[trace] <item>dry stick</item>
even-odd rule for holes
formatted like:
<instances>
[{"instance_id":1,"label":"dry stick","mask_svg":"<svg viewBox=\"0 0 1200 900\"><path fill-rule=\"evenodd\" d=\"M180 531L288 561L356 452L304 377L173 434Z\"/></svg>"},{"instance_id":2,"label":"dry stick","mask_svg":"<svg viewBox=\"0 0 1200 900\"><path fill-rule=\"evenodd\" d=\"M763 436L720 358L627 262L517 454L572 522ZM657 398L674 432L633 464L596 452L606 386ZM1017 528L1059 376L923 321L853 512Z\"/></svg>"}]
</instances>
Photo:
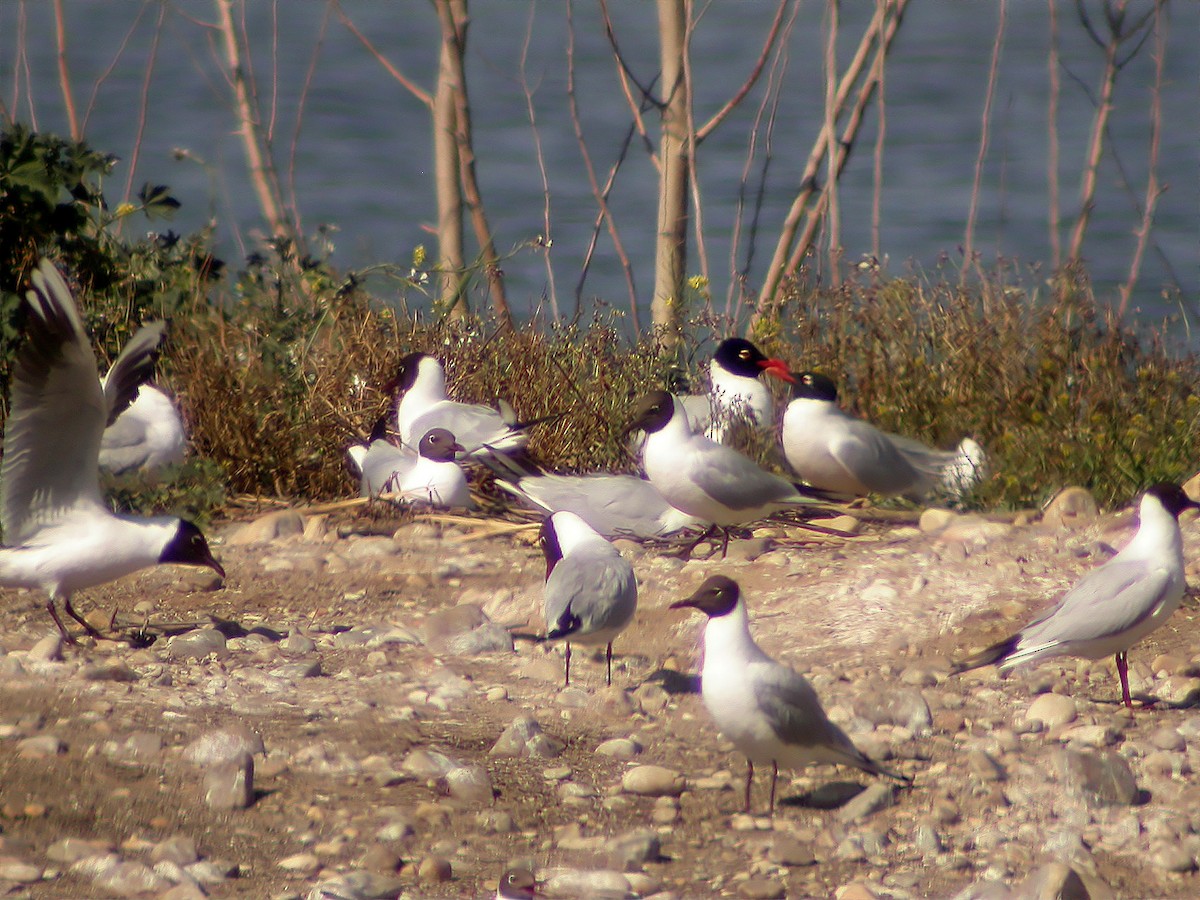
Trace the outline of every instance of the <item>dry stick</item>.
<instances>
[{"instance_id":1,"label":"dry stick","mask_svg":"<svg viewBox=\"0 0 1200 900\"><path fill-rule=\"evenodd\" d=\"M114 56L112 61L105 69L93 84L91 94L83 118L81 133L86 133L91 114L95 106L100 88L116 68L129 43L137 29L148 6L144 3L139 9L135 19L126 33Z\"/></svg>"},{"instance_id":2,"label":"dry stick","mask_svg":"<svg viewBox=\"0 0 1200 900\"><path fill-rule=\"evenodd\" d=\"M519 59L519 72L520 82L526 103L527 113L535 146L535 156L542 184L543 200L543 231L538 243L542 251L549 291L549 297L552 315L557 322L560 318L553 268L550 257L553 242L551 220L550 190L542 145L536 119L536 112L526 73L529 47L531 43L534 17L536 10L536 1L530 5L525 33Z\"/></svg>"},{"instance_id":3,"label":"dry stick","mask_svg":"<svg viewBox=\"0 0 1200 900\"><path fill-rule=\"evenodd\" d=\"M1126 282L1121 286L1118 318L1124 318L1139 272L1150 233L1157 202L1164 189L1159 186L1157 171L1160 143L1162 116L1161 97L1164 73L1166 42L1160 4L1156 3L1153 26L1154 38L1155 79L1152 89L1151 116L1151 130L1147 166L1148 170L1145 199L1141 221L1136 231L1137 241Z\"/></svg>"},{"instance_id":4,"label":"dry stick","mask_svg":"<svg viewBox=\"0 0 1200 900\"><path fill-rule=\"evenodd\" d=\"M575 89L575 74L573 2L567 2L568 35L567 54L567 93L570 117L592 192L599 209L576 288L576 318L580 313L583 286L597 242L601 222L607 225L617 255L622 267L628 289L631 319L635 336L641 333L632 265L624 248L607 202L617 172L628 151L634 131L633 124L628 130L615 163L611 168L606 186L603 190L599 188L591 156L584 138Z\"/></svg>"},{"instance_id":5,"label":"dry stick","mask_svg":"<svg viewBox=\"0 0 1200 900\"><path fill-rule=\"evenodd\" d=\"M699 263L699 274L706 286L710 283L710 275L703 229L703 212L697 168L696 152L698 143L693 105L689 100L685 109L686 122L685 150L688 162L687 177L691 204L690 215L695 235L695 242ZM683 40L682 61L683 78L690 96L690 87L693 83L690 50L691 41L695 25L692 14L692 0L685 0L685 27ZM711 318L714 314L711 301L711 290L705 289L705 313Z\"/></svg>"},{"instance_id":6,"label":"dry stick","mask_svg":"<svg viewBox=\"0 0 1200 900\"><path fill-rule=\"evenodd\" d=\"M824 129L827 139L826 159L827 163L827 183L826 190L828 215L826 231L830 285L836 289L841 283L839 258L840 242L840 211L837 170L835 169L838 152L836 141L836 120L835 111L836 99L835 84L837 80L836 44L839 27L839 0L827 0L826 6L828 25L824 51L825 98L824 107Z\"/></svg>"},{"instance_id":7,"label":"dry stick","mask_svg":"<svg viewBox=\"0 0 1200 900\"><path fill-rule=\"evenodd\" d=\"M438 218L436 230L438 246L438 301L450 317L463 318L469 313L460 277L465 271L465 253L461 210L462 198L461 170L459 164L452 60L457 42L447 0L435 0L441 31L437 83L432 107L435 171L435 193Z\"/></svg>"},{"instance_id":8,"label":"dry stick","mask_svg":"<svg viewBox=\"0 0 1200 900\"><path fill-rule=\"evenodd\" d=\"M337 0L333 0L332 4L342 23L360 42L384 69L413 96L428 108L432 109L434 101L432 95L406 76L378 50L375 46L357 27L341 8Z\"/></svg>"},{"instance_id":9,"label":"dry stick","mask_svg":"<svg viewBox=\"0 0 1200 900\"><path fill-rule=\"evenodd\" d=\"M873 95L877 82L869 76L861 86L842 133L838 148L839 157L833 170L839 178L848 161L853 142L865 116L865 110ZM808 211L804 227L788 260L786 271L790 273L796 271L813 245L824 214L829 195L827 191L822 191L813 208ZM877 57L885 57L899 27L898 18L884 32L884 39L877 50ZM876 71L877 67L873 62L871 72ZM883 61L879 60L877 65L882 66Z\"/></svg>"},{"instance_id":10,"label":"dry stick","mask_svg":"<svg viewBox=\"0 0 1200 900\"><path fill-rule=\"evenodd\" d=\"M293 236L284 214L276 183L271 175L273 168L265 152L259 127L254 111L254 103L242 63L242 53L232 16L232 0L215 0L218 16L217 28L222 38L228 70L226 76L234 90L235 108L241 136L249 167L250 180L273 236Z\"/></svg>"},{"instance_id":11,"label":"dry stick","mask_svg":"<svg viewBox=\"0 0 1200 900\"><path fill-rule=\"evenodd\" d=\"M308 94L311 88L317 64L327 32L330 19L333 12L332 6L327 6L322 21L297 102L297 110L294 127L289 148L287 175L287 185L288 191L287 207L298 232L303 233L302 221L298 203L298 196L296 188L296 163L299 141Z\"/></svg>"},{"instance_id":12,"label":"dry stick","mask_svg":"<svg viewBox=\"0 0 1200 900\"><path fill-rule=\"evenodd\" d=\"M983 167L985 162L990 138L990 119L998 75L998 66L1001 53L1006 25L1007 0L1000 0L998 7L998 16L982 116L979 147L974 170L973 185L964 239L963 260L960 276L960 285L965 283L968 270L974 268L982 279L983 275L974 251L974 234L979 205Z\"/></svg>"},{"instance_id":13,"label":"dry stick","mask_svg":"<svg viewBox=\"0 0 1200 900\"><path fill-rule=\"evenodd\" d=\"M680 338L680 296L686 270L688 212L688 188L691 176L687 148L687 112L692 102L690 86L684 66L689 0L658 0L659 59L664 95L660 124L659 143L660 176L658 190L654 270L655 278L651 301L652 323L662 329L661 340L668 348L676 346Z\"/></svg>"},{"instance_id":14,"label":"dry stick","mask_svg":"<svg viewBox=\"0 0 1200 900\"><path fill-rule=\"evenodd\" d=\"M160 8L158 18L155 25L149 53L140 91L136 134L131 153L123 199L125 203L129 202L147 120L148 98L153 74L156 63L158 48L167 7L164 3ZM125 218L119 218L116 224L116 233L120 234Z\"/></svg>"},{"instance_id":15,"label":"dry stick","mask_svg":"<svg viewBox=\"0 0 1200 900\"><path fill-rule=\"evenodd\" d=\"M636 130L641 137L646 150L656 168L661 173L660 162L654 150L654 143L650 136L642 112L641 102L635 102L630 87L630 82L637 85L639 95L646 100L653 100L648 86L644 88L634 77L621 52L617 42L606 0L600 0L599 4L606 35L615 61L620 85L633 119ZM653 101L655 106L662 107L662 101Z\"/></svg>"},{"instance_id":16,"label":"dry stick","mask_svg":"<svg viewBox=\"0 0 1200 900\"><path fill-rule=\"evenodd\" d=\"M1048 172L1048 210L1050 241L1053 271L1057 273L1061 265L1061 242L1060 229L1061 218L1059 168L1058 107L1061 89L1059 73L1060 38L1057 8L1059 0L1047 0L1049 9L1050 41L1048 60Z\"/></svg>"},{"instance_id":17,"label":"dry stick","mask_svg":"<svg viewBox=\"0 0 1200 900\"><path fill-rule=\"evenodd\" d=\"M884 57L877 55L874 76L878 84L877 121L877 132L873 156L873 183L871 223L872 243L872 254L877 265L881 265L883 256L881 240L881 213L883 173L883 155L887 126L885 94L885 74ZM885 6L888 0L876 0L877 8Z\"/></svg>"},{"instance_id":18,"label":"dry stick","mask_svg":"<svg viewBox=\"0 0 1200 900\"><path fill-rule=\"evenodd\" d=\"M751 328L768 313L783 276L791 271L787 263L804 214L816 189L816 175L828 145L828 140L823 131L817 136L803 171L800 191L794 199L786 217L762 286L751 323ZM882 38L885 48L890 44L900 23L909 0L895 0L892 19L888 20L884 9L878 8L866 30L839 86L835 107L841 109L862 72L868 57L877 40Z\"/></svg>"},{"instance_id":19,"label":"dry stick","mask_svg":"<svg viewBox=\"0 0 1200 900\"><path fill-rule=\"evenodd\" d=\"M60 89L62 93L68 121L69 130L72 140L77 142L81 140L81 134L71 86L66 54L66 42L63 0L54 0L55 33L57 50L57 60Z\"/></svg>"},{"instance_id":20,"label":"dry stick","mask_svg":"<svg viewBox=\"0 0 1200 900\"><path fill-rule=\"evenodd\" d=\"M469 20L465 0L450 0L436 4L446 44L452 51L448 56L454 104L454 138L457 144L459 168L463 196L472 222L488 282L492 308L502 328L507 330L513 327L511 312L507 301L502 271L492 232L488 220L475 170L475 156L473 148L473 136L464 61Z\"/></svg>"}]
</instances>

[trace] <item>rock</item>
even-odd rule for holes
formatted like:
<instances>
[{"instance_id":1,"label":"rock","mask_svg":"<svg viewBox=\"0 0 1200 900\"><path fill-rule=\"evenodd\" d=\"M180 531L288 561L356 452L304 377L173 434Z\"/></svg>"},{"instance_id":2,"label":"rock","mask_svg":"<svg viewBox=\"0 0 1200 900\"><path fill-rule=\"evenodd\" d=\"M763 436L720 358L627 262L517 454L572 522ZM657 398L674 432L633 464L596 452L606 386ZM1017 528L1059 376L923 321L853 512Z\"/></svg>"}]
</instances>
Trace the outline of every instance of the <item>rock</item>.
<instances>
[{"instance_id":1,"label":"rock","mask_svg":"<svg viewBox=\"0 0 1200 900\"><path fill-rule=\"evenodd\" d=\"M1137 799L1138 791L1134 776L1127 762L1119 754L1110 751L1098 752L1068 750L1060 751L1052 757L1053 764L1066 789L1071 793L1080 795L1091 804L1100 806L1117 805L1131 805Z\"/></svg>"},{"instance_id":2,"label":"rock","mask_svg":"<svg viewBox=\"0 0 1200 900\"><path fill-rule=\"evenodd\" d=\"M481 803L491 803L494 798L494 791L490 777L484 767L479 765L458 766L446 774L443 779L448 795L454 799L474 804Z\"/></svg>"},{"instance_id":3,"label":"rock","mask_svg":"<svg viewBox=\"0 0 1200 900\"><path fill-rule=\"evenodd\" d=\"M1077 708L1074 700L1070 697L1061 694L1051 693L1046 693L1035 698L1026 711L1025 715L1026 721L1040 721L1047 729L1061 726L1074 721L1077 715Z\"/></svg>"},{"instance_id":4,"label":"rock","mask_svg":"<svg viewBox=\"0 0 1200 900\"><path fill-rule=\"evenodd\" d=\"M309 876L316 873L321 867L320 859L314 854L310 852L303 852L281 859L276 863L277 867L289 872L304 876Z\"/></svg>"},{"instance_id":5,"label":"rock","mask_svg":"<svg viewBox=\"0 0 1200 900\"><path fill-rule=\"evenodd\" d=\"M55 756L66 752L67 746L63 740L56 735L50 734L43 734L22 739L18 741L15 748L18 755L25 758L37 758Z\"/></svg>"},{"instance_id":6,"label":"rock","mask_svg":"<svg viewBox=\"0 0 1200 900\"><path fill-rule=\"evenodd\" d=\"M206 900L208 895L198 884L188 881L177 884L159 896L156 900Z\"/></svg>"},{"instance_id":7,"label":"rock","mask_svg":"<svg viewBox=\"0 0 1200 900\"><path fill-rule=\"evenodd\" d=\"M253 757L248 753L242 753L239 757L214 764L207 772L204 779L205 802L209 807L220 810L232 810L249 808L254 801L254 766Z\"/></svg>"},{"instance_id":8,"label":"rock","mask_svg":"<svg viewBox=\"0 0 1200 900\"><path fill-rule=\"evenodd\" d=\"M686 787L686 781L680 774L671 769L654 765L639 765L627 771L622 780L622 790L627 793L648 796L679 796Z\"/></svg>"},{"instance_id":9,"label":"rock","mask_svg":"<svg viewBox=\"0 0 1200 900\"><path fill-rule=\"evenodd\" d=\"M265 747L261 737L249 727L242 725L232 725L222 729L206 733L195 739L186 746L183 752L184 760L194 765L205 766L237 759L243 754L265 754Z\"/></svg>"},{"instance_id":10,"label":"rock","mask_svg":"<svg viewBox=\"0 0 1200 900\"><path fill-rule=\"evenodd\" d=\"M939 532L946 528L957 516L953 511L931 507L926 509L921 513L918 523L919 530L927 534L931 534Z\"/></svg>"},{"instance_id":11,"label":"rock","mask_svg":"<svg viewBox=\"0 0 1200 900\"><path fill-rule=\"evenodd\" d=\"M266 543L286 537L304 534L304 519L298 512L288 509L283 509L266 514L250 522L232 529L226 537L226 543L230 546L243 546Z\"/></svg>"},{"instance_id":12,"label":"rock","mask_svg":"<svg viewBox=\"0 0 1200 900\"><path fill-rule=\"evenodd\" d=\"M920 691L913 689L881 688L865 691L852 703L855 713L875 725L889 724L904 727L916 734L926 734L932 725L932 716L928 705Z\"/></svg>"},{"instance_id":13,"label":"rock","mask_svg":"<svg viewBox=\"0 0 1200 900\"><path fill-rule=\"evenodd\" d=\"M1165 843L1152 848L1150 856L1151 865L1169 872L1178 873L1192 872L1196 867L1196 863L1192 855L1177 844Z\"/></svg>"},{"instance_id":14,"label":"rock","mask_svg":"<svg viewBox=\"0 0 1200 900\"><path fill-rule=\"evenodd\" d=\"M166 891L173 885L141 862L123 861L113 853L102 857L88 857L80 860L69 867L72 873L91 879L96 888L101 892L121 896L137 896L150 893L158 894Z\"/></svg>"},{"instance_id":15,"label":"rock","mask_svg":"<svg viewBox=\"0 0 1200 900\"><path fill-rule=\"evenodd\" d=\"M778 834L774 837L768 852L768 859L776 864L792 867L806 867L815 864L816 860L811 847L791 835L785 834Z\"/></svg>"},{"instance_id":16,"label":"rock","mask_svg":"<svg viewBox=\"0 0 1200 900\"><path fill-rule=\"evenodd\" d=\"M642 751L642 747L635 741L625 738L615 738L603 742L596 747L595 753L602 756L607 756L618 760L627 761L632 759Z\"/></svg>"},{"instance_id":17,"label":"rock","mask_svg":"<svg viewBox=\"0 0 1200 900\"><path fill-rule=\"evenodd\" d=\"M199 857L194 840L186 835L179 834L166 839L155 845L150 852L150 860L155 863L165 861L184 867L198 861Z\"/></svg>"},{"instance_id":18,"label":"rock","mask_svg":"<svg viewBox=\"0 0 1200 900\"><path fill-rule=\"evenodd\" d=\"M1065 863L1056 861L1036 868L1022 883L1018 891L1018 896L1032 900L1089 900L1090 894L1080 875Z\"/></svg>"},{"instance_id":19,"label":"rock","mask_svg":"<svg viewBox=\"0 0 1200 900\"><path fill-rule=\"evenodd\" d=\"M1149 742L1158 749L1166 751L1185 751L1187 744L1185 738L1177 729L1167 725L1163 725L1155 730L1149 737Z\"/></svg>"},{"instance_id":20,"label":"rock","mask_svg":"<svg viewBox=\"0 0 1200 900\"><path fill-rule=\"evenodd\" d=\"M661 848L659 834L651 829L638 829L610 839L609 862L612 867L624 871L638 870L644 863L657 861L661 856Z\"/></svg>"},{"instance_id":21,"label":"rock","mask_svg":"<svg viewBox=\"0 0 1200 900\"><path fill-rule=\"evenodd\" d=\"M984 782L997 782L1004 781L1006 776L1004 771L1000 764L984 751L980 750L975 750L968 753L967 762L969 771Z\"/></svg>"},{"instance_id":22,"label":"rock","mask_svg":"<svg viewBox=\"0 0 1200 900\"><path fill-rule=\"evenodd\" d=\"M212 655L219 659L228 658L230 654L225 637L221 632L211 628L204 628L171 637L167 643L167 654L171 659L182 660L194 659L202 660Z\"/></svg>"},{"instance_id":23,"label":"rock","mask_svg":"<svg viewBox=\"0 0 1200 900\"><path fill-rule=\"evenodd\" d=\"M115 844L104 840L95 840L79 838L66 838L53 842L47 849L45 855L50 861L68 865L89 857L106 856L115 851Z\"/></svg>"},{"instance_id":24,"label":"rock","mask_svg":"<svg viewBox=\"0 0 1200 900\"><path fill-rule=\"evenodd\" d=\"M781 900L786 897L786 888L783 882L778 879L753 877L743 882L738 889L739 896L753 900Z\"/></svg>"},{"instance_id":25,"label":"rock","mask_svg":"<svg viewBox=\"0 0 1200 900\"><path fill-rule=\"evenodd\" d=\"M120 660L110 660L104 662L84 665L78 672L78 677L88 681L101 682L105 681L129 683L137 681L139 677L137 673Z\"/></svg>"},{"instance_id":26,"label":"rock","mask_svg":"<svg viewBox=\"0 0 1200 900\"><path fill-rule=\"evenodd\" d=\"M401 770L420 778L441 778L460 765L459 762L437 751L419 747L409 752L401 764Z\"/></svg>"},{"instance_id":27,"label":"rock","mask_svg":"<svg viewBox=\"0 0 1200 900\"><path fill-rule=\"evenodd\" d=\"M379 900L394 900L404 893L405 883L396 877L375 872L360 870L354 870L339 875L318 884L308 896L309 900Z\"/></svg>"},{"instance_id":28,"label":"rock","mask_svg":"<svg viewBox=\"0 0 1200 900\"><path fill-rule=\"evenodd\" d=\"M63 638L59 633L55 632L42 638L30 648L26 656L27 660L34 662L58 662L62 660Z\"/></svg>"},{"instance_id":29,"label":"rock","mask_svg":"<svg viewBox=\"0 0 1200 900\"><path fill-rule=\"evenodd\" d=\"M1176 707L1185 708L1193 705L1200 696L1200 678L1178 675L1172 675L1157 684L1155 688L1155 693L1160 701Z\"/></svg>"},{"instance_id":30,"label":"rock","mask_svg":"<svg viewBox=\"0 0 1200 900\"><path fill-rule=\"evenodd\" d=\"M1043 522L1050 527L1075 529L1088 524L1099 516L1098 506L1088 489L1076 486L1062 489L1048 504L1043 514Z\"/></svg>"},{"instance_id":31,"label":"rock","mask_svg":"<svg viewBox=\"0 0 1200 900\"><path fill-rule=\"evenodd\" d=\"M453 878L453 872L451 862L443 857L433 856L428 856L420 861L417 872L418 882L422 884L434 884L448 882Z\"/></svg>"},{"instance_id":32,"label":"rock","mask_svg":"<svg viewBox=\"0 0 1200 900\"><path fill-rule=\"evenodd\" d=\"M875 782L862 791L843 806L838 813L839 820L843 822L853 822L862 821L874 814L894 804L894 791L892 787L881 782Z\"/></svg>"},{"instance_id":33,"label":"rock","mask_svg":"<svg viewBox=\"0 0 1200 900\"><path fill-rule=\"evenodd\" d=\"M0 856L0 882L8 881L18 884L30 884L40 881L42 877L42 870L34 865L17 858Z\"/></svg>"},{"instance_id":34,"label":"rock","mask_svg":"<svg viewBox=\"0 0 1200 900\"><path fill-rule=\"evenodd\" d=\"M537 720L531 717L518 717L503 732L489 751L490 755L506 757L537 758L550 759L559 757L565 749L565 744L560 740L544 732Z\"/></svg>"},{"instance_id":35,"label":"rock","mask_svg":"<svg viewBox=\"0 0 1200 900\"><path fill-rule=\"evenodd\" d=\"M623 873L607 870L589 870L560 869L542 873L546 896L552 897L589 898L589 900L622 900L630 894L630 883Z\"/></svg>"},{"instance_id":36,"label":"rock","mask_svg":"<svg viewBox=\"0 0 1200 900\"><path fill-rule=\"evenodd\" d=\"M119 741L105 741L101 748L102 753L111 761L118 764L130 766L146 766L160 764L162 757L162 740L159 734L150 732L138 731Z\"/></svg>"}]
</instances>

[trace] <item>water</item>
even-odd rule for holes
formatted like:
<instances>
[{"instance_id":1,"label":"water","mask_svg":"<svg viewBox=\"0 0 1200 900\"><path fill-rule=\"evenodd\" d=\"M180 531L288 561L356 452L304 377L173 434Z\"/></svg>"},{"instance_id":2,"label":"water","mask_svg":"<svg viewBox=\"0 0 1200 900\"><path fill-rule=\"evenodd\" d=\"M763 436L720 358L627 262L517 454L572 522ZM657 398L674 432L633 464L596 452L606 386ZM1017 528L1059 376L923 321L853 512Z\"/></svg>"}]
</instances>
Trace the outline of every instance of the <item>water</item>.
<instances>
[{"instance_id":1,"label":"water","mask_svg":"<svg viewBox=\"0 0 1200 900\"><path fill-rule=\"evenodd\" d=\"M433 245L432 141L428 111L374 60L325 3L250 3L246 15L252 66L277 158L309 234L324 222L338 227L333 264L349 268L388 260L406 265L416 244ZM249 250L262 225L234 126L228 89L213 58L219 50L212 3L186 0L168 5L66 0L68 64L89 142L124 159L107 191L119 197L134 157L143 88L160 11L162 19L133 184L167 183L184 205L171 227L184 232L215 220L220 252L235 257ZM523 74L533 96L551 198L552 265L560 313L576 312L576 289L596 210L567 112L566 3L477 0L471 4L468 77L482 190L499 250L504 254L544 233L542 184L521 76L521 47L532 15L532 33ZM998 6L992 1L914 2L889 63L880 246L894 275L960 260ZM975 238L984 261L1015 260L1033 287L1045 278L1027 267L1050 259L1047 219L1047 10L1043 0L1011 0ZM1200 3L1176 3L1171 6L1160 171L1163 193L1134 301L1136 319L1151 325L1174 315L1173 337L1200 347L1200 338L1183 330L1200 316L1196 87L1200 65L1193 43L1200 28ZM1110 151L1102 166L1098 199L1085 247L1088 269L1102 299L1113 302L1129 267L1144 189L1153 43L1120 73L1110 140L1132 183L1126 188ZM821 119L823 3L800 5L777 108L750 285L758 285ZM764 92L760 88L699 148L704 257L693 243L687 271L700 274L705 259L715 307L724 310L733 271L746 265L746 238L730 258L751 126ZM56 74L51 4L0 3L0 94L7 112L43 130L68 131ZM774 4L719 0L707 7L693 40L696 119L702 123L739 86L754 62ZM630 119L594 1L574 4L576 82L584 130L601 179L616 158ZM1063 62L1059 133L1064 246L1078 206L1078 184L1103 57L1075 19L1073 2L1060 4ZM344 0L342 9L404 74L431 90L436 67L437 23L430 3ZM652 289L656 172L635 138L610 201L633 267L643 324ZM871 251L873 112L840 185L842 244L849 261ZM657 70L656 18L647 0L611 0L621 49L639 80L649 84ZM548 310L549 283L541 250L519 249L504 264L511 303L524 314ZM604 230L580 295L585 312L595 297L626 308L629 296L611 240ZM847 62L871 4L844 1L839 62ZM761 148L752 170L751 197L763 162Z\"/></svg>"}]
</instances>

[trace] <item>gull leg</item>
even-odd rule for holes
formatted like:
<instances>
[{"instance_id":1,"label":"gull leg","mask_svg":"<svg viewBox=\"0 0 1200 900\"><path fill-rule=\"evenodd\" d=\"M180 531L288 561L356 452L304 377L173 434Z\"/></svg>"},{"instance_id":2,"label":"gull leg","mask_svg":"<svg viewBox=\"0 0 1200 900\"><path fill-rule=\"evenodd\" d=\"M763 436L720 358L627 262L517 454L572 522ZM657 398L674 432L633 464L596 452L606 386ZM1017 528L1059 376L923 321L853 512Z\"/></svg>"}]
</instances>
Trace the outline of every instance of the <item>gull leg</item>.
<instances>
[{"instance_id":1,"label":"gull leg","mask_svg":"<svg viewBox=\"0 0 1200 900\"><path fill-rule=\"evenodd\" d=\"M606 662L607 666L606 685L611 687L612 681L612 644L610 641L606 647Z\"/></svg>"},{"instance_id":2,"label":"gull leg","mask_svg":"<svg viewBox=\"0 0 1200 900\"><path fill-rule=\"evenodd\" d=\"M679 558L684 559L689 559L697 546L713 534L717 526L713 524L698 537L684 548L681 549L678 553Z\"/></svg>"},{"instance_id":3,"label":"gull leg","mask_svg":"<svg viewBox=\"0 0 1200 900\"><path fill-rule=\"evenodd\" d=\"M729 527L722 527L722 535L723 535L721 556L724 560L726 557L728 545L730 538Z\"/></svg>"},{"instance_id":4,"label":"gull leg","mask_svg":"<svg viewBox=\"0 0 1200 900\"><path fill-rule=\"evenodd\" d=\"M754 771L753 763L747 757L747 775L745 789L745 794L744 813L749 814L751 807L751 790Z\"/></svg>"},{"instance_id":5,"label":"gull leg","mask_svg":"<svg viewBox=\"0 0 1200 900\"><path fill-rule=\"evenodd\" d=\"M1128 672L1127 651L1121 651L1116 654L1116 664L1122 690L1122 696L1126 708L1132 710L1131 696L1128 681Z\"/></svg>"},{"instance_id":6,"label":"gull leg","mask_svg":"<svg viewBox=\"0 0 1200 900\"><path fill-rule=\"evenodd\" d=\"M772 760L772 773L770 793L770 797L769 814L773 817L774 813L776 794L776 786L778 771L777 761Z\"/></svg>"},{"instance_id":7,"label":"gull leg","mask_svg":"<svg viewBox=\"0 0 1200 900\"><path fill-rule=\"evenodd\" d=\"M97 638L102 637L101 633L76 612L72 605L69 596L63 600L65 611L77 622L84 628L86 633L91 636Z\"/></svg>"},{"instance_id":8,"label":"gull leg","mask_svg":"<svg viewBox=\"0 0 1200 900\"><path fill-rule=\"evenodd\" d=\"M569 686L570 682L570 670L571 650L571 646L569 641L566 642L565 657L565 677L564 686Z\"/></svg>"},{"instance_id":9,"label":"gull leg","mask_svg":"<svg viewBox=\"0 0 1200 900\"><path fill-rule=\"evenodd\" d=\"M53 619L65 643L72 644L77 644L76 640L66 629L57 611L53 598L51 598L46 605L47 610Z\"/></svg>"}]
</instances>

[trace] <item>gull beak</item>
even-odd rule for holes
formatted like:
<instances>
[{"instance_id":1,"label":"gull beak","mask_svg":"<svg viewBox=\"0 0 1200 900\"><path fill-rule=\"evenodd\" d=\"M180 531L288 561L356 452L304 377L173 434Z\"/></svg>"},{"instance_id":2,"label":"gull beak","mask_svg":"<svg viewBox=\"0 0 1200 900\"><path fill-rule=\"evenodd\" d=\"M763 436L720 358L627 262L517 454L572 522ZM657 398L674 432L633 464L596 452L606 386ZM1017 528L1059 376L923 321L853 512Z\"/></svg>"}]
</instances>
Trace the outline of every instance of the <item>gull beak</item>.
<instances>
[{"instance_id":1,"label":"gull beak","mask_svg":"<svg viewBox=\"0 0 1200 900\"><path fill-rule=\"evenodd\" d=\"M786 363L778 358L770 358L759 363L760 368L765 372L779 379L790 383L795 384L796 380L791 373Z\"/></svg>"},{"instance_id":2,"label":"gull beak","mask_svg":"<svg viewBox=\"0 0 1200 900\"><path fill-rule=\"evenodd\" d=\"M671 604L668 609L692 608L694 605L692 596L684 599Z\"/></svg>"}]
</instances>

